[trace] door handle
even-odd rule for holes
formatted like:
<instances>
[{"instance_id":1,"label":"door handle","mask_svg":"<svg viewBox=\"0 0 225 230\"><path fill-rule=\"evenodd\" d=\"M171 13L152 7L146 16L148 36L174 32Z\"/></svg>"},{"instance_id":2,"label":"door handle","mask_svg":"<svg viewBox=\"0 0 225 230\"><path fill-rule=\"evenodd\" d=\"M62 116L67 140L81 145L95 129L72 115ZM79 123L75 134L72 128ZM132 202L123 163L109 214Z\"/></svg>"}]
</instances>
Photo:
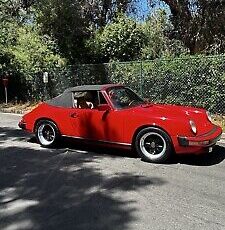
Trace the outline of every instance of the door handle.
<instances>
[{"instance_id":1,"label":"door handle","mask_svg":"<svg viewBox=\"0 0 225 230\"><path fill-rule=\"evenodd\" d=\"M72 118L78 118L78 117L77 113L71 113L70 116Z\"/></svg>"}]
</instances>

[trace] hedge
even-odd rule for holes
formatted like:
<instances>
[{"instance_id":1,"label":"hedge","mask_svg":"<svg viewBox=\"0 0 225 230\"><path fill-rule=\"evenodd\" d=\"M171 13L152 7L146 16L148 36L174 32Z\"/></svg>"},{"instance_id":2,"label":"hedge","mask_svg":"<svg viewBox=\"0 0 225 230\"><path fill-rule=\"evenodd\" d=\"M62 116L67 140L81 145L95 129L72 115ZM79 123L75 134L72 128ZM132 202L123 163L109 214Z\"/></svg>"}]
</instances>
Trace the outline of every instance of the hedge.
<instances>
[{"instance_id":1,"label":"hedge","mask_svg":"<svg viewBox=\"0 0 225 230\"><path fill-rule=\"evenodd\" d=\"M225 56L221 56L205 57L201 56L199 57L190 57L162 60L162 59L151 61L127 63L121 63L111 64L110 74L112 82L120 82L125 84L134 89L145 98L147 98L155 102L188 105L203 107L215 113L225 114Z\"/></svg>"},{"instance_id":2,"label":"hedge","mask_svg":"<svg viewBox=\"0 0 225 230\"><path fill-rule=\"evenodd\" d=\"M150 61L129 62L121 63L121 62L93 65L81 65L67 66L63 68L57 68L49 70L50 81L46 88L48 97L52 97L60 93L68 87L77 85L86 84L121 83L129 86L143 97L155 102L198 106L203 107L215 113L225 114L225 55L218 56L189 56L181 58L161 59ZM43 97L45 91L45 87L42 81L42 73L37 73L30 82L26 83L27 87L27 93L29 100L34 99L38 100Z\"/></svg>"}]
</instances>

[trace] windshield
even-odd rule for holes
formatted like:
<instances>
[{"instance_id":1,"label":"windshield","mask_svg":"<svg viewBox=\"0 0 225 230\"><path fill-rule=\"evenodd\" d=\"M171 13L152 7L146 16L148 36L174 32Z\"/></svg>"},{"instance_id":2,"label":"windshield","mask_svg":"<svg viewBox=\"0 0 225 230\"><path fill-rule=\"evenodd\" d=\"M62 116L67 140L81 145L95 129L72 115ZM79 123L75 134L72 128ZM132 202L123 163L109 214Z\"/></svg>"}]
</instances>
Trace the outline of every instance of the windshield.
<instances>
[{"instance_id":1,"label":"windshield","mask_svg":"<svg viewBox=\"0 0 225 230\"><path fill-rule=\"evenodd\" d=\"M108 90L108 94L115 108L119 108L118 109L130 107L142 104L143 102L144 104L144 100L139 97L138 95L128 88L121 87L116 87Z\"/></svg>"}]
</instances>

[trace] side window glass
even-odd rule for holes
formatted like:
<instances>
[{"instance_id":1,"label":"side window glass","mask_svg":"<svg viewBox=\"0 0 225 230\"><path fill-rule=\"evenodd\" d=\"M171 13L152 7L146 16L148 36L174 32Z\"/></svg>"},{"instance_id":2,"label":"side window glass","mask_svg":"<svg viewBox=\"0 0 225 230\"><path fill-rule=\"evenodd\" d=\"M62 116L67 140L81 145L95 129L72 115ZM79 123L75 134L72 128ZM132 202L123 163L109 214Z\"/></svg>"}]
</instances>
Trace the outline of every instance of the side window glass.
<instances>
[{"instance_id":1,"label":"side window glass","mask_svg":"<svg viewBox=\"0 0 225 230\"><path fill-rule=\"evenodd\" d=\"M108 104L102 93L103 92L99 92L99 104Z\"/></svg>"},{"instance_id":2,"label":"side window glass","mask_svg":"<svg viewBox=\"0 0 225 230\"><path fill-rule=\"evenodd\" d=\"M77 92L73 92L72 96L73 102L73 108L78 108L78 101L77 96Z\"/></svg>"},{"instance_id":3,"label":"side window glass","mask_svg":"<svg viewBox=\"0 0 225 230\"><path fill-rule=\"evenodd\" d=\"M95 101L97 97L97 92L95 91L84 91L80 92L74 92L73 95L73 106L74 108L87 109L94 109L95 107Z\"/></svg>"}]
</instances>

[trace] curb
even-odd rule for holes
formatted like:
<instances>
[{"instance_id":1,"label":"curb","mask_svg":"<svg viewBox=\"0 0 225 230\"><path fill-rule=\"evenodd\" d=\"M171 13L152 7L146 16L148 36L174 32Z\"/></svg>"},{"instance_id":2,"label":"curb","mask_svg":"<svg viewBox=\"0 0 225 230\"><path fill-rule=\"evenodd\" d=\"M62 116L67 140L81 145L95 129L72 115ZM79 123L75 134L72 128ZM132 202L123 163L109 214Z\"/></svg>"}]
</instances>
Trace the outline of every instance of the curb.
<instances>
[{"instance_id":1,"label":"curb","mask_svg":"<svg viewBox=\"0 0 225 230\"><path fill-rule=\"evenodd\" d=\"M21 117L24 115L22 114L16 113L6 112L0 111L0 113L4 114L5 115L9 115Z\"/></svg>"},{"instance_id":2,"label":"curb","mask_svg":"<svg viewBox=\"0 0 225 230\"><path fill-rule=\"evenodd\" d=\"M6 109L2 109L1 107L0 111L1 113L12 114L22 115L26 113L26 111L22 110L11 109L10 111Z\"/></svg>"},{"instance_id":3,"label":"curb","mask_svg":"<svg viewBox=\"0 0 225 230\"><path fill-rule=\"evenodd\" d=\"M222 135L220 141L221 142L225 142L225 133L222 133Z\"/></svg>"}]
</instances>

